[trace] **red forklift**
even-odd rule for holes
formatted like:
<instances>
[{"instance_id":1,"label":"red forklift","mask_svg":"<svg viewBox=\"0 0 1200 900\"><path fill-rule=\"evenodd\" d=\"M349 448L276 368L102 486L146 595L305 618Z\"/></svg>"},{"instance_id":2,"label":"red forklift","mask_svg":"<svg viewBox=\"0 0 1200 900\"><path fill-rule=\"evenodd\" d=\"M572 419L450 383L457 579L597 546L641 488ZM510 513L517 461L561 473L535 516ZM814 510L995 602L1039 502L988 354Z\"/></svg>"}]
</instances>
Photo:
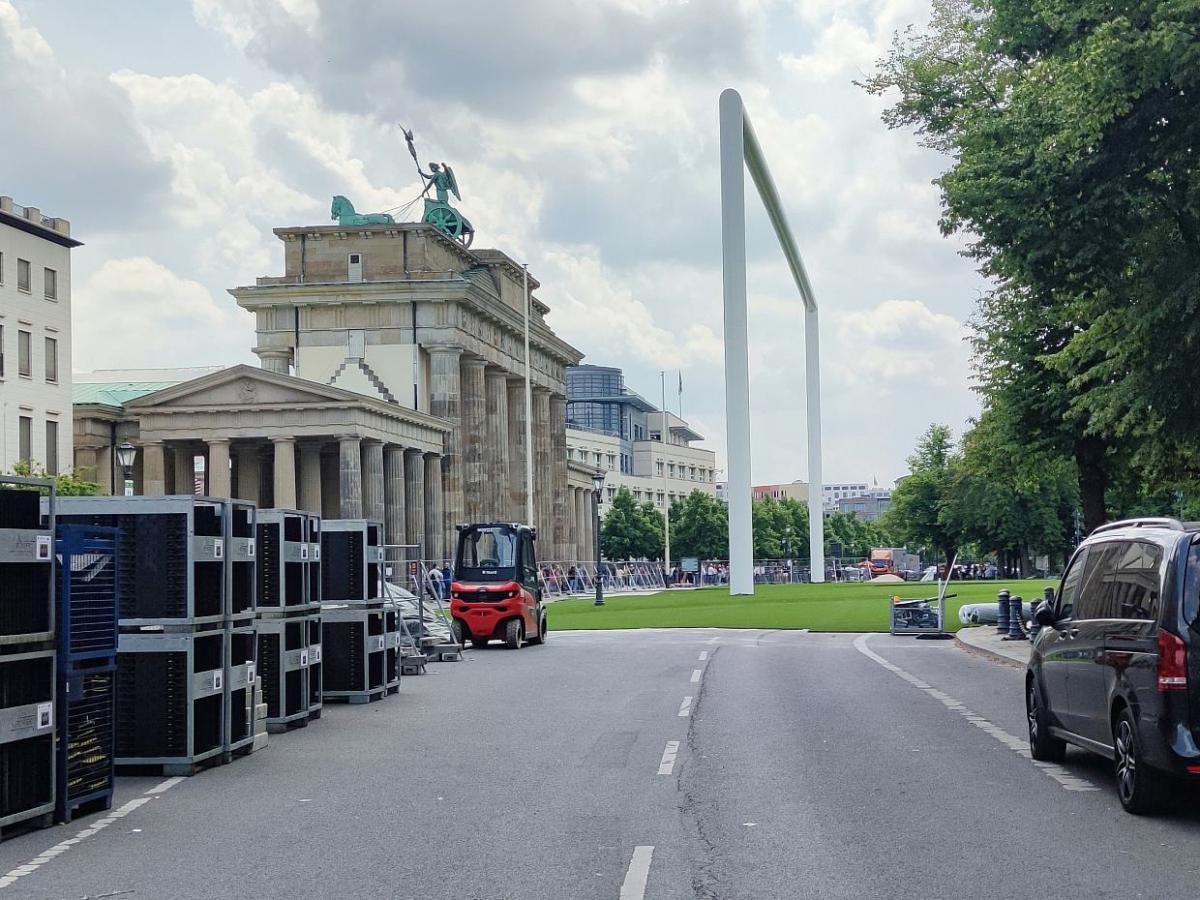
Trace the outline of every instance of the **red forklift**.
<instances>
[{"instance_id":1,"label":"red forklift","mask_svg":"<svg viewBox=\"0 0 1200 900\"><path fill-rule=\"evenodd\" d=\"M485 647L490 640L502 640L509 649L518 649L524 644L543 644L547 633L547 624L535 551L536 529L526 525L506 523L459 524L452 582L450 588L453 638L461 646L468 639L475 648Z\"/></svg>"}]
</instances>

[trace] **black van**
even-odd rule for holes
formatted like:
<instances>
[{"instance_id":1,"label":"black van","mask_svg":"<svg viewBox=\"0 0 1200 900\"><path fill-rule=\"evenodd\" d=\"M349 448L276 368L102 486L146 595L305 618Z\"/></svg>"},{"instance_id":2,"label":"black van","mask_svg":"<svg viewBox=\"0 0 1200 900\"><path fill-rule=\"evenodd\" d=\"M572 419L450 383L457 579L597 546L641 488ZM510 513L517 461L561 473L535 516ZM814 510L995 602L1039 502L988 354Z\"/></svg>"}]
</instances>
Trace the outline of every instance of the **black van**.
<instances>
[{"instance_id":1,"label":"black van","mask_svg":"<svg viewBox=\"0 0 1200 900\"><path fill-rule=\"evenodd\" d=\"M1200 776L1200 622L1196 622L1200 592L1200 523L1184 524L1172 519L1138 519L1111 523L1098 528L1078 547L1065 572L1055 601L1039 604L1034 619L1042 628L1033 645L1026 678L1026 702L1031 752L1034 760L1062 762L1067 742L1113 759L1120 802L1129 813L1146 814L1158 809L1176 777Z\"/></svg>"}]
</instances>

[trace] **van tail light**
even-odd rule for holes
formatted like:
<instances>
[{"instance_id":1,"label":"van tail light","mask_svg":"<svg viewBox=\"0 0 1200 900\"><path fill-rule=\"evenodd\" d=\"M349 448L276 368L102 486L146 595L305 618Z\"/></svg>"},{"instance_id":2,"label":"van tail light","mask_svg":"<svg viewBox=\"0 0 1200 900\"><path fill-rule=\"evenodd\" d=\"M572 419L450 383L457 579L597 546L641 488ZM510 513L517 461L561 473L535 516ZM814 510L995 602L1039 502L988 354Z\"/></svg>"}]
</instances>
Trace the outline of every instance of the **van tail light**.
<instances>
[{"instance_id":1,"label":"van tail light","mask_svg":"<svg viewBox=\"0 0 1200 900\"><path fill-rule=\"evenodd\" d=\"M1158 632L1157 643L1158 650L1157 685L1159 691L1178 691L1187 689L1187 675L1186 646L1181 638L1161 628Z\"/></svg>"}]
</instances>

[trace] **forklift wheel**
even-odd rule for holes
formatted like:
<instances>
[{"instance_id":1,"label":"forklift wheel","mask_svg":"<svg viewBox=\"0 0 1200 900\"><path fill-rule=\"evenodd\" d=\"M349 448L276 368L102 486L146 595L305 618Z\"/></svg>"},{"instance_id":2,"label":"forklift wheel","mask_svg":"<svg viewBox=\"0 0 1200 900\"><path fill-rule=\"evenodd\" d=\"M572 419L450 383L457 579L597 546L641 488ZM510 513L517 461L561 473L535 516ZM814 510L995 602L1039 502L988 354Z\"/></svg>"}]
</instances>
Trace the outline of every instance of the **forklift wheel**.
<instances>
[{"instance_id":1,"label":"forklift wheel","mask_svg":"<svg viewBox=\"0 0 1200 900\"><path fill-rule=\"evenodd\" d=\"M462 620L456 618L452 620L451 629L452 641L460 646L464 646L466 642L466 630Z\"/></svg>"},{"instance_id":2,"label":"forklift wheel","mask_svg":"<svg viewBox=\"0 0 1200 900\"><path fill-rule=\"evenodd\" d=\"M538 634L537 636L529 639L528 643L532 645L541 645L545 643L547 632L547 621L544 615L540 618Z\"/></svg>"},{"instance_id":3,"label":"forklift wheel","mask_svg":"<svg viewBox=\"0 0 1200 900\"><path fill-rule=\"evenodd\" d=\"M522 622L518 619L513 619L506 624L505 641L506 647L510 649L519 649L522 645Z\"/></svg>"}]
</instances>

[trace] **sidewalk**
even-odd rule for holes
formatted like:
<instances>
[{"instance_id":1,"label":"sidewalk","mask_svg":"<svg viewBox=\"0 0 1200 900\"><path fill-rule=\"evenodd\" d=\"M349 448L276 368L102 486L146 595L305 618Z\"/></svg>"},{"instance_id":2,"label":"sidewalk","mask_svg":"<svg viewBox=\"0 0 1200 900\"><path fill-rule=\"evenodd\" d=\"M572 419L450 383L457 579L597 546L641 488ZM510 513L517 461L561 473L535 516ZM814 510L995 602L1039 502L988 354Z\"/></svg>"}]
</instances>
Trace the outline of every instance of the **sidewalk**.
<instances>
[{"instance_id":1,"label":"sidewalk","mask_svg":"<svg viewBox=\"0 0 1200 900\"><path fill-rule=\"evenodd\" d=\"M978 626L976 627L964 627L955 633L956 643L962 648L988 657L996 661L1024 668L1030 658L1031 644L1027 641L1003 641L995 626Z\"/></svg>"}]
</instances>

